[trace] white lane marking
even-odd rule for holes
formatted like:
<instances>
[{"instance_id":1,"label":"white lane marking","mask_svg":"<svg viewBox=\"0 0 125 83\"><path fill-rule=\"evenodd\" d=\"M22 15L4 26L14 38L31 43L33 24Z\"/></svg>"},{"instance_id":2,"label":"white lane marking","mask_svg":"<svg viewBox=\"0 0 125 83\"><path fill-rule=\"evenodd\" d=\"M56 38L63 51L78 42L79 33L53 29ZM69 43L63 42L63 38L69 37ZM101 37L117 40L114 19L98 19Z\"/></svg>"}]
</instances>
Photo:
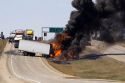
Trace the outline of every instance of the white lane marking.
<instances>
[{"instance_id":1,"label":"white lane marking","mask_svg":"<svg viewBox=\"0 0 125 83\"><path fill-rule=\"evenodd\" d=\"M51 69L44 63L42 59L41 60L41 61L44 67L51 72L57 75L62 78L66 76L66 75L62 73L57 71L57 72Z\"/></svg>"},{"instance_id":2,"label":"white lane marking","mask_svg":"<svg viewBox=\"0 0 125 83\"><path fill-rule=\"evenodd\" d=\"M33 82L37 83L41 83L41 82L27 78L25 78L21 76L16 73L13 66L13 62L12 57L14 55L11 55L11 65L12 71L14 74L14 75L20 79L21 79Z\"/></svg>"},{"instance_id":3,"label":"white lane marking","mask_svg":"<svg viewBox=\"0 0 125 83\"><path fill-rule=\"evenodd\" d=\"M40 74L39 76L39 72L35 72L36 74L38 74L36 75L40 77L42 78L43 77L46 78L48 78L48 75L46 74L42 74L41 72L42 75L43 76L41 77L41 76ZM25 61L28 68L29 66L29 69L32 69L32 67L28 64L28 60L27 59L29 58L25 58ZM32 60L36 59L35 58L34 56ZM40 69L42 72L43 70L41 70L41 68L40 66L37 67L40 67ZM35 71L32 70L31 71L33 72ZM34 70L36 71L38 70ZM36 64L37 64L37 63L36 62Z\"/></svg>"},{"instance_id":4,"label":"white lane marking","mask_svg":"<svg viewBox=\"0 0 125 83\"><path fill-rule=\"evenodd\" d=\"M27 66L32 72L32 74L34 72L36 74L38 75L37 76L39 76L38 74L39 74L41 73L39 73L37 74L36 72L33 71L33 69L28 63L28 59L27 61L28 58L25 57L25 62ZM36 71L38 70L34 70Z\"/></svg>"}]
</instances>

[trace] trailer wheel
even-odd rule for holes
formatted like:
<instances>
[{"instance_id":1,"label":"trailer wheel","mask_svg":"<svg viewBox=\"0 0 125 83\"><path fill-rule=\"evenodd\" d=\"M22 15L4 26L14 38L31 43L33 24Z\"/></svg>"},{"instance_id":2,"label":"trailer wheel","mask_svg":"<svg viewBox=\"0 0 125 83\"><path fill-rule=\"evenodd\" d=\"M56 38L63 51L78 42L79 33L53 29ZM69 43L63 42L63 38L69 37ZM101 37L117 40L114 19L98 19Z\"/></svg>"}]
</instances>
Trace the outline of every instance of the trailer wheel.
<instances>
[{"instance_id":1,"label":"trailer wheel","mask_svg":"<svg viewBox=\"0 0 125 83\"><path fill-rule=\"evenodd\" d=\"M35 53L27 53L31 56L35 56Z\"/></svg>"},{"instance_id":2,"label":"trailer wheel","mask_svg":"<svg viewBox=\"0 0 125 83\"><path fill-rule=\"evenodd\" d=\"M43 54L43 57L47 58L51 58L49 57L51 56Z\"/></svg>"},{"instance_id":3,"label":"trailer wheel","mask_svg":"<svg viewBox=\"0 0 125 83\"><path fill-rule=\"evenodd\" d=\"M28 53L24 51L23 54L25 57L26 55L27 57Z\"/></svg>"}]
</instances>

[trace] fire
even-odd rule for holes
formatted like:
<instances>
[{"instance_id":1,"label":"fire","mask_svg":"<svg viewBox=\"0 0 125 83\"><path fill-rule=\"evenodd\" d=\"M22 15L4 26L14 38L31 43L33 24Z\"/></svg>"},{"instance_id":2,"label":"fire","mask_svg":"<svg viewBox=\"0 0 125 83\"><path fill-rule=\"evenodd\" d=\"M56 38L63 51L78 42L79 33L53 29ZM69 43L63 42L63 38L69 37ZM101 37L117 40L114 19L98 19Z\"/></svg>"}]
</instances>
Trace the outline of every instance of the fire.
<instances>
[{"instance_id":1,"label":"fire","mask_svg":"<svg viewBox=\"0 0 125 83\"><path fill-rule=\"evenodd\" d=\"M52 40L52 44L51 42L53 52L49 55L54 58L55 57L59 57L61 55L62 51L63 51L61 45L62 47L62 42L66 40L67 38L71 38L67 35L69 34L64 33L62 34L57 34L55 38L57 40L53 41Z\"/></svg>"},{"instance_id":2,"label":"fire","mask_svg":"<svg viewBox=\"0 0 125 83\"><path fill-rule=\"evenodd\" d=\"M55 52L55 57L57 57L61 55L62 51L61 49L57 50Z\"/></svg>"},{"instance_id":3,"label":"fire","mask_svg":"<svg viewBox=\"0 0 125 83\"><path fill-rule=\"evenodd\" d=\"M62 53L61 44L60 42L53 42L51 43L52 47L52 48L54 52L49 56L54 57L59 57L61 54Z\"/></svg>"}]
</instances>

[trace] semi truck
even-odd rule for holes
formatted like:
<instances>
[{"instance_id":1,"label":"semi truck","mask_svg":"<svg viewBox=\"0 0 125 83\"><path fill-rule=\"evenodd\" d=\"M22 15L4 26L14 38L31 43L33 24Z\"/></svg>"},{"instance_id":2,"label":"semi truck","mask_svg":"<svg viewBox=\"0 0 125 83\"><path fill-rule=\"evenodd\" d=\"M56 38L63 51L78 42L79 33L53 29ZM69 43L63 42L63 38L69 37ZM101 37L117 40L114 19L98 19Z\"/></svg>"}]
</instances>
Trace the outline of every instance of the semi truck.
<instances>
[{"instance_id":1,"label":"semi truck","mask_svg":"<svg viewBox=\"0 0 125 83\"><path fill-rule=\"evenodd\" d=\"M18 48L19 44L19 41L23 39L23 35L16 35L14 39L14 47L17 48Z\"/></svg>"},{"instance_id":2,"label":"semi truck","mask_svg":"<svg viewBox=\"0 0 125 83\"><path fill-rule=\"evenodd\" d=\"M59 57L61 55L62 51L62 45L60 41L64 41L66 39L72 38L66 34L58 34L57 37L58 40L49 42L48 43L46 42L42 43L37 41L24 40L20 40L19 45L19 50L23 51L24 56L25 55L30 55L26 53L33 53L31 54L35 53L33 54L37 53L41 55L43 55L48 58L49 57L54 58L55 57Z\"/></svg>"},{"instance_id":3,"label":"semi truck","mask_svg":"<svg viewBox=\"0 0 125 83\"><path fill-rule=\"evenodd\" d=\"M26 29L25 32L25 40L33 40L34 35L34 31L31 29Z\"/></svg>"},{"instance_id":4,"label":"semi truck","mask_svg":"<svg viewBox=\"0 0 125 83\"><path fill-rule=\"evenodd\" d=\"M15 34L16 33L10 33L10 36L8 37L9 41L9 43L13 43L14 42Z\"/></svg>"},{"instance_id":5,"label":"semi truck","mask_svg":"<svg viewBox=\"0 0 125 83\"><path fill-rule=\"evenodd\" d=\"M43 55L49 55L50 51L50 44L42 43L34 41L26 40L20 40L19 44L19 48L18 49L23 52L23 55L26 56L30 54L35 54L38 53L36 54L40 56Z\"/></svg>"},{"instance_id":6,"label":"semi truck","mask_svg":"<svg viewBox=\"0 0 125 83\"><path fill-rule=\"evenodd\" d=\"M15 30L14 44L14 47L17 48L19 47L19 41L23 39L24 40L33 40L34 33L32 29L25 29L27 30L17 29L19 30Z\"/></svg>"},{"instance_id":7,"label":"semi truck","mask_svg":"<svg viewBox=\"0 0 125 83\"><path fill-rule=\"evenodd\" d=\"M14 47L17 48L18 48L19 44L19 41L23 39L24 35L24 30L20 29L16 30L15 31L14 43Z\"/></svg>"}]
</instances>

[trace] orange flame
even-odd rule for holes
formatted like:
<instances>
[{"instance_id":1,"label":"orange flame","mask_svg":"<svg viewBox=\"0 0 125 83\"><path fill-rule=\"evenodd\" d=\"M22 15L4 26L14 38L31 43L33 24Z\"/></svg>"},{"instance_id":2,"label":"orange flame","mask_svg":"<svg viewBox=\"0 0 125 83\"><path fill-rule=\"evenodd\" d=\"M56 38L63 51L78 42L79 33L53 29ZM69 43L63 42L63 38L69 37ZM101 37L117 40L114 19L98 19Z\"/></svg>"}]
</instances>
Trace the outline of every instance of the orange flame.
<instances>
[{"instance_id":1,"label":"orange flame","mask_svg":"<svg viewBox=\"0 0 125 83\"><path fill-rule=\"evenodd\" d=\"M61 55L62 51L61 49L57 50L53 53L55 53L55 57L57 57Z\"/></svg>"},{"instance_id":2,"label":"orange flame","mask_svg":"<svg viewBox=\"0 0 125 83\"><path fill-rule=\"evenodd\" d=\"M69 38L71 38L70 35L69 37L67 33L62 33L64 34L57 34L55 38L56 40L51 43L52 44L52 48L54 52L54 54L50 54L50 56L54 58L55 57L59 57L61 55L62 51L61 44L62 46L62 41L64 41Z\"/></svg>"},{"instance_id":3,"label":"orange flame","mask_svg":"<svg viewBox=\"0 0 125 83\"><path fill-rule=\"evenodd\" d=\"M52 43L52 48L54 52L54 54L49 55L52 57L57 57L61 55L62 51L61 47L61 43L57 42L52 42L51 45Z\"/></svg>"}]
</instances>

